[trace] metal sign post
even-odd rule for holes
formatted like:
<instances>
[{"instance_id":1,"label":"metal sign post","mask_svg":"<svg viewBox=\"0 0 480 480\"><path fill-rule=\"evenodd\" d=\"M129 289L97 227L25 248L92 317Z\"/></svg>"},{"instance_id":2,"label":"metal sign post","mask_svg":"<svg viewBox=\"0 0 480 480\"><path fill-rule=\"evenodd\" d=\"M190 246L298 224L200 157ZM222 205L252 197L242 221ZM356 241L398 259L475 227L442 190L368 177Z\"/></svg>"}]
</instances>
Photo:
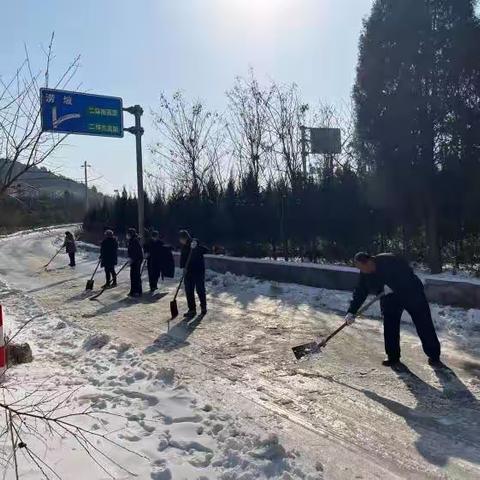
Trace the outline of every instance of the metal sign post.
<instances>
[{"instance_id":1,"label":"metal sign post","mask_svg":"<svg viewBox=\"0 0 480 480\"><path fill-rule=\"evenodd\" d=\"M300 126L301 134L301 150L302 164L302 168L304 179L306 179L307 175L307 146L306 131L307 127L303 126Z\"/></svg>"},{"instance_id":2,"label":"metal sign post","mask_svg":"<svg viewBox=\"0 0 480 480\"><path fill-rule=\"evenodd\" d=\"M139 236L143 239L144 231L144 200L143 177L142 146L141 140L144 130L141 125L141 117L144 111L139 104L124 109L122 99L117 97L95 95L54 89L40 88L40 94L42 131L58 133L93 135L120 138L124 136L124 131L134 134L136 138L138 225ZM123 129L123 110L135 116L135 126ZM85 177L86 191L86 202L88 210L88 192L87 177ZM86 161L84 165L86 173L87 166Z\"/></svg>"},{"instance_id":3,"label":"metal sign post","mask_svg":"<svg viewBox=\"0 0 480 480\"><path fill-rule=\"evenodd\" d=\"M144 130L141 125L141 117L143 114L143 109L139 104L134 106L125 108L123 110L135 116L135 126L133 127L125 128L124 130L135 135L136 141L137 180L137 195L138 217L138 232L143 244L144 230L144 200L143 177L142 145L141 141Z\"/></svg>"}]
</instances>

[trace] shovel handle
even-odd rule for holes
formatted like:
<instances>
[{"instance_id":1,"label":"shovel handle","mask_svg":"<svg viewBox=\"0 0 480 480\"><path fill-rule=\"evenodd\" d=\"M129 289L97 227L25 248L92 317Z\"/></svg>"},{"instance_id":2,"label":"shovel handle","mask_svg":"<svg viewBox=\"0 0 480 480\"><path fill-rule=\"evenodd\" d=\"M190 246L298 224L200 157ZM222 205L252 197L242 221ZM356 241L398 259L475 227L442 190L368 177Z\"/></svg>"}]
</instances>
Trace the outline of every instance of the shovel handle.
<instances>
[{"instance_id":1,"label":"shovel handle","mask_svg":"<svg viewBox=\"0 0 480 480\"><path fill-rule=\"evenodd\" d=\"M64 244L62 244L62 245L55 254L50 260L43 268L47 268L50 264L56 257L64 247Z\"/></svg>"},{"instance_id":2,"label":"shovel handle","mask_svg":"<svg viewBox=\"0 0 480 480\"><path fill-rule=\"evenodd\" d=\"M376 296L366 303L358 310L356 315L361 314L364 312L371 306L387 294L384 292L382 292Z\"/></svg>"},{"instance_id":3,"label":"shovel handle","mask_svg":"<svg viewBox=\"0 0 480 480\"><path fill-rule=\"evenodd\" d=\"M365 304L358 310L357 314L361 314L362 313L384 296L385 296L385 292L383 292L378 295ZM329 341L339 333L346 327L348 326L347 322L345 322L338 328L327 337L324 341L319 343L320 346L325 346L328 342Z\"/></svg>"},{"instance_id":4,"label":"shovel handle","mask_svg":"<svg viewBox=\"0 0 480 480\"><path fill-rule=\"evenodd\" d=\"M127 260L119 270L118 269L117 276L125 269L125 267L129 264L129 260Z\"/></svg>"},{"instance_id":5,"label":"shovel handle","mask_svg":"<svg viewBox=\"0 0 480 480\"><path fill-rule=\"evenodd\" d=\"M101 260L98 260L97 264L92 275L90 279L90 281L93 280L94 277L99 267Z\"/></svg>"},{"instance_id":6,"label":"shovel handle","mask_svg":"<svg viewBox=\"0 0 480 480\"><path fill-rule=\"evenodd\" d=\"M173 301L175 301L177 297L185 277L185 274L187 270L190 263L191 258L193 249L192 249L190 245L190 251L185 264L184 271L181 278L178 286L175 293Z\"/></svg>"},{"instance_id":7,"label":"shovel handle","mask_svg":"<svg viewBox=\"0 0 480 480\"><path fill-rule=\"evenodd\" d=\"M333 332L322 342L318 345L324 346L334 337L339 333L346 327L349 325L346 322L343 324Z\"/></svg>"}]
</instances>

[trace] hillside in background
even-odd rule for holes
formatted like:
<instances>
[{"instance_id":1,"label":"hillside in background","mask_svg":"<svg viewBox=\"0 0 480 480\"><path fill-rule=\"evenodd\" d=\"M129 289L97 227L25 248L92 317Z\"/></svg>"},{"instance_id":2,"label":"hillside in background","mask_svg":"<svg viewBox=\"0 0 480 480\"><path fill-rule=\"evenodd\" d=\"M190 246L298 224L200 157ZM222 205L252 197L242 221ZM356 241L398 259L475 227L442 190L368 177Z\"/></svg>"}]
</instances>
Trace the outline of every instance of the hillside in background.
<instances>
[{"instance_id":1,"label":"hillside in background","mask_svg":"<svg viewBox=\"0 0 480 480\"><path fill-rule=\"evenodd\" d=\"M19 177L9 190L9 196L13 196L17 198L26 198L44 196L60 198L64 196L65 192L79 199L83 199L85 195L85 189L84 184L52 172L44 167L38 167L34 166ZM89 189L89 197L93 203L100 202L104 196L93 187ZM9 160L0 159L0 172L5 172L9 167ZM17 162L13 168L14 175L21 171L24 167L22 164Z\"/></svg>"},{"instance_id":2,"label":"hillside in background","mask_svg":"<svg viewBox=\"0 0 480 480\"><path fill-rule=\"evenodd\" d=\"M0 198L0 235L26 228L81 221L85 213L85 189L84 184L54 173L43 167L32 167L15 181L7 191L7 194ZM97 207L109 198L98 192L94 187L89 190L89 207ZM6 160L0 160L0 172L4 173L9 166ZM14 174L20 172L24 167L18 163L14 168Z\"/></svg>"}]
</instances>

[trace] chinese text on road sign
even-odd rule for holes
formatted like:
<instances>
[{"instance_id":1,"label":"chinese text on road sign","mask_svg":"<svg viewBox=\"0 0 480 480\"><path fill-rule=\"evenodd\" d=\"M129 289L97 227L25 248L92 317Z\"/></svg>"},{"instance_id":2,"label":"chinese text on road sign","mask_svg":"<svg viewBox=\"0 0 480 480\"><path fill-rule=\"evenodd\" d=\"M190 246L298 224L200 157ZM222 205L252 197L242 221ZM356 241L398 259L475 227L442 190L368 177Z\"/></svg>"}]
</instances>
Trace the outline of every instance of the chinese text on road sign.
<instances>
[{"instance_id":1,"label":"chinese text on road sign","mask_svg":"<svg viewBox=\"0 0 480 480\"><path fill-rule=\"evenodd\" d=\"M117 97L103 96L43 88L40 90L41 104L41 118L42 130L63 133L71 133L112 137L123 137L123 122L122 99Z\"/></svg>"}]
</instances>

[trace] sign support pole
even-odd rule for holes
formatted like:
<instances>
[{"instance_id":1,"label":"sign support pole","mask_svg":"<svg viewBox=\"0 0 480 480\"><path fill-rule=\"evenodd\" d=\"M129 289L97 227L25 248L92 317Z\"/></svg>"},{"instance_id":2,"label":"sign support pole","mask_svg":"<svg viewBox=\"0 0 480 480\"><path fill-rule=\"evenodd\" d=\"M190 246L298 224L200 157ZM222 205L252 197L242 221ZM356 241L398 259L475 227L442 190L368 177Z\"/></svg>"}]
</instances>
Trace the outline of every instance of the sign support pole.
<instances>
[{"instance_id":1,"label":"sign support pole","mask_svg":"<svg viewBox=\"0 0 480 480\"><path fill-rule=\"evenodd\" d=\"M138 216L138 232L143 244L144 230L144 199L143 176L142 144L142 135L144 134L144 130L141 124L141 117L143 114L143 108L139 105L133 105L135 106L124 108L123 110L135 116L135 127L125 128L124 130L135 135L136 141L136 151L137 173L137 194Z\"/></svg>"},{"instance_id":2,"label":"sign support pole","mask_svg":"<svg viewBox=\"0 0 480 480\"><path fill-rule=\"evenodd\" d=\"M304 126L300 126L301 134L301 150L302 164L302 168L304 179L305 180L307 176L307 149L306 144L307 140L306 137L306 127Z\"/></svg>"}]
</instances>

